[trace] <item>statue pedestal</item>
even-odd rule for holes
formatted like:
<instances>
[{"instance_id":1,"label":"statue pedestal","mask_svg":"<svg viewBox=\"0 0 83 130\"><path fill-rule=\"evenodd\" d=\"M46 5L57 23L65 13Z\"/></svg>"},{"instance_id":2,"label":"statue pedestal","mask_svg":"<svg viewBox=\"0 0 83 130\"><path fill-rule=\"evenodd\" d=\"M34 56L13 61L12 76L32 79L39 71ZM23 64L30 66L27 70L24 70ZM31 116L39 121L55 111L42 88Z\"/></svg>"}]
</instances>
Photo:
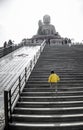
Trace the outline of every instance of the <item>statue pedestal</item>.
<instances>
[{"instance_id":1,"label":"statue pedestal","mask_svg":"<svg viewBox=\"0 0 83 130\"><path fill-rule=\"evenodd\" d=\"M60 38L60 36L55 34L56 35L35 35L31 38L36 39L49 39L47 38L52 39Z\"/></svg>"},{"instance_id":2,"label":"statue pedestal","mask_svg":"<svg viewBox=\"0 0 83 130\"><path fill-rule=\"evenodd\" d=\"M58 35L35 35L31 38L34 40L45 40L45 38L48 42L50 39L50 43L57 44L55 43L60 44L62 44L62 38Z\"/></svg>"}]
</instances>

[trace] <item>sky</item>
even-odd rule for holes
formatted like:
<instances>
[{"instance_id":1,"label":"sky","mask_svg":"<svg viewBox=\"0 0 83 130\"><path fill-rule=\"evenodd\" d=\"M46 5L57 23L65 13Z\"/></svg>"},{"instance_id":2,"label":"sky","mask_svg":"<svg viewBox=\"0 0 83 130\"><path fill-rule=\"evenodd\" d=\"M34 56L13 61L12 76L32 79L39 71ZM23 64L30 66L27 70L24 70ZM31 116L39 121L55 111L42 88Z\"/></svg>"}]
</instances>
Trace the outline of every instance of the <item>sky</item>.
<instances>
[{"instance_id":1,"label":"sky","mask_svg":"<svg viewBox=\"0 0 83 130\"><path fill-rule=\"evenodd\" d=\"M51 19L51 24L53 24L54 25L57 32L63 37L67 37L73 39L73 41L80 42L83 40L83 4L83 0L0 0L0 46L3 46L4 41L8 41L9 39L14 40L16 44L20 43L23 38L30 38L37 33L38 25L38 21L41 20L43 21L43 16L46 14L50 15Z\"/></svg>"}]
</instances>

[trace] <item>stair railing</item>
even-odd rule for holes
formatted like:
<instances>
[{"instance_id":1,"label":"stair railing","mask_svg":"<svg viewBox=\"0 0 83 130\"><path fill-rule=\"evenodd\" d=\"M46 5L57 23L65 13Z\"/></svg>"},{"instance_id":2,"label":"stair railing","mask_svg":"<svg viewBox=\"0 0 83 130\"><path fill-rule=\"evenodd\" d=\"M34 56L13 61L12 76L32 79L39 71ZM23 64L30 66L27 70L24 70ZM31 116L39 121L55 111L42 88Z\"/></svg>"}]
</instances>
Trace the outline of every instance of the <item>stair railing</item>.
<instances>
[{"instance_id":1,"label":"stair railing","mask_svg":"<svg viewBox=\"0 0 83 130\"><path fill-rule=\"evenodd\" d=\"M40 48L37 52L33 59L32 60L31 59L29 63L21 73L18 73L8 86L6 88L4 91L4 105L5 119L5 128L8 129L8 126L9 122L12 122L12 113L17 102L17 101L19 98L25 85L26 85L26 83L31 73L31 72L33 69L40 55L44 48L46 43L45 40L44 40L40 47Z\"/></svg>"}]
</instances>

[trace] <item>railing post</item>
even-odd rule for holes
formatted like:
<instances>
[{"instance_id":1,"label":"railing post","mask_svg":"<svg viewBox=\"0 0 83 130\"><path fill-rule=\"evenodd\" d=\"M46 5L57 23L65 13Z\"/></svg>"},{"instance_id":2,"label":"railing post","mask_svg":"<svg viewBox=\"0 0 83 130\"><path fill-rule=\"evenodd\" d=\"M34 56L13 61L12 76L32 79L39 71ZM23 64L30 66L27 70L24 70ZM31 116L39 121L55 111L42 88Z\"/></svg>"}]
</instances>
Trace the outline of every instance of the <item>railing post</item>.
<instances>
[{"instance_id":1,"label":"railing post","mask_svg":"<svg viewBox=\"0 0 83 130\"><path fill-rule=\"evenodd\" d=\"M11 89L9 92L9 99L10 111L10 122L12 122L12 110L11 97Z\"/></svg>"},{"instance_id":2,"label":"railing post","mask_svg":"<svg viewBox=\"0 0 83 130\"><path fill-rule=\"evenodd\" d=\"M27 81L27 67L25 67L25 85Z\"/></svg>"},{"instance_id":3,"label":"railing post","mask_svg":"<svg viewBox=\"0 0 83 130\"><path fill-rule=\"evenodd\" d=\"M40 55L42 51L42 50L40 46Z\"/></svg>"},{"instance_id":4,"label":"railing post","mask_svg":"<svg viewBox=\"0 0 83 130\"><path fill-rule=\"evenodd\" d=\"M30 73L32 70L32 59L30 62Z\"/></svg>"},{"instance_id":5,"label":"railing post","mask_svg":"<svg viewBox=\"0 0 83 130\"><path fill-rule=\"evenodd\" d=\"M35 55L34 57L34 66L35 64Z\"/></svg>"},{"instance_id":6,"label":"railing post","mask_svg":"<svg viewBox=\"0 0 83 130\"><path fill-rule=\"evenodd\" d=\"M21 76L19 76L19 97L21 93Z\"/></svg>"},{"instance_id":7,"label":"railing post","mask_svg":"<svg viewBox=\"0 0 83 130\"><path fill-rule=\"evenodd\" d=\"M4 106L5 118L5 129L8 129L9 116L8 115L8 91L4 91Z\"/></svg>"}]
</instances>

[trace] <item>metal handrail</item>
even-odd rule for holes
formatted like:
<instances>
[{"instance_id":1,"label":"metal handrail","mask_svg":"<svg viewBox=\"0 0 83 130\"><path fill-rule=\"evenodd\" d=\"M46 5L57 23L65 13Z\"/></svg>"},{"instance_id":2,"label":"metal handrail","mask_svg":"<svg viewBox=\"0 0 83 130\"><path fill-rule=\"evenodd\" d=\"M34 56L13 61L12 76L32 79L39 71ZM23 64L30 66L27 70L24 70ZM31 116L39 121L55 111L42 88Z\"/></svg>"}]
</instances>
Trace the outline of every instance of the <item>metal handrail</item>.
<instances>
[{"instance_id":1,"label":"metal handrail","mask_svg":"<svg viewBox=\"0 0 83 130\"><path fill-rule=\"evenodd\" d=\"M4 105L5 119L5 127L7 130L8 126L8 123L11 122L12 122L12 113L19 97L28 79L31 73L31 72L33 69L40 55L43 50L43 47L44 49L46 42L45 44L45 40L44 40L40 47L40 48L37 52L33 59L32 60L31 59L29 63L21 73L21 75L19 72L18 76L14 76L16 77L11 82L6 88L4 91Z\"/></svg>"}]
</instances>

